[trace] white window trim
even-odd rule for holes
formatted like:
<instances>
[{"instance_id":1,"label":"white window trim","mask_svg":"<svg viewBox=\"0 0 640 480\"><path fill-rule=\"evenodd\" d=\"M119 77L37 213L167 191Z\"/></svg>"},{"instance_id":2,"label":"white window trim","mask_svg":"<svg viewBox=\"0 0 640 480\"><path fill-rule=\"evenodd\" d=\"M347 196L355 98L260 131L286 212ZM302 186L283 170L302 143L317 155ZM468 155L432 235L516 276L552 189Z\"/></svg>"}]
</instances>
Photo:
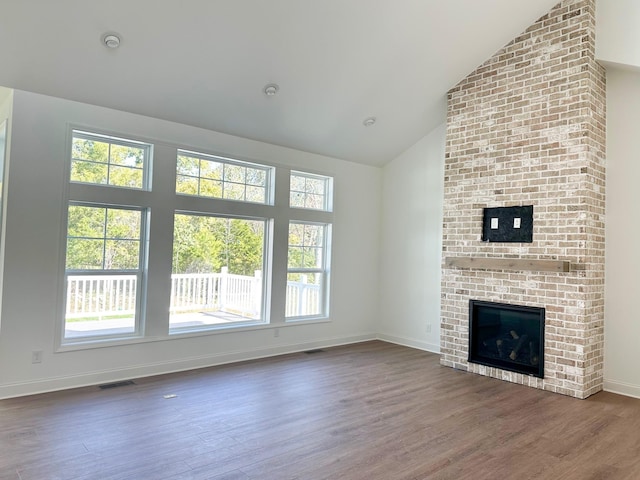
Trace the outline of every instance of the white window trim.
<instances>
[{"instance_id":1,"label":"white window trim","mask_svg":"<svg viewBox=\"0 0 640 480\"><path fill-rule=\"evenodd\" d=\"M289 207L300 210L308 210L326 212L333 212L333 176L307 172L296 170L291 170L289 175L303 177L311 179L321 180L325 183L324 204L324 208L320 209L313 209L305 207L293 206ZM299 192L303 194L307 192Z\"/></svg>"},{"instance_id":2,"label":"white window trim","mask_svg":"<svg viewBox=\"0 0 640 480\"><path fill-rule=\"evenodd\" d=\"M292 274L299 273L303 274L308 273L317 273L322 275L320 313L311 315L307 315L285 316L285 323L308 321L307 320L329 318L330 298L330 268L332 227L332 223L295 220L289 220L292 223L319 226L323 226L323 244L322 248L323 252L322 265L319 267L287 267L287 275Z\"/></svg>"},{"instance_id":3,"label":"white window trim","mask_svg":"<svg viewBox=\"0 0 640 480\"><path fill-rule=\"evenodd\" d=\"M311 171L265 160L258 161L238 155L212 151L201 145L193 146L106 130L87 125L69 124L67 138L67 158L64 180L66 185L61 203L62 211L60 238L62 249L59 262L58 305L55 351L61 352L117 346L247 331L270 330L301 323L314 324L330 322L331 294L330 269L332 250L330 233L325 246L325 282L324 315L309 317L285 317L285 299L287 272L289 222L323 223L333 228L333 209L326 211L290 207L290 174L294 172L331 178L330 189L327 193L329 205L333 205L333 186L336 175L330 172ZM267 323L235 324L228 327L169 333L169 300L166 288L170 284L172 241L167 241L165 233L173 228L173 215L177 212L223 216L269 219L269 234L265 239L265 268L264 318ZM107 206L143 209L147 212L145 238L146 253L140 309L141 315L139 336L111 338L101 337L83 337L85 341L76 343L63 342L65 325L64 310L66 240L67 230L66 218L68 202L98 204ZM152 182L157 191L136 189L107 185L70 182L71 146L73 131L77 131L119 139L123 138L151 145L148 184L150 189ZM269 204L250 203L225 199L176 194L175 189L177 156L179 151L221 158L271 168ZM149 267L153 267L153 275L149 276ZM150 256L154 264L149 266Z\"/></svg>"},{"instance_id":4,"label":"white window trim","mask_svg":"<svg viewBox=\"0 0 640 480\"><path fill-rule=\"evenodd\" d=\"M72 129L71 134L71 142L74 137L89 140L95 140L107 143L143 149L145 152L145 162L142 169L143 176L142 181L142 186L139 188L124 186L120 186L109 184L99 184L87 182L80 182L71 180L70 176L71 172L70 165L68 165L68 171L66 177L72 184L86 185L100 187L106 187L139 191L150 191L152 187L151 183L152 175L151 176L153 153L153 144L148 142L122 138L118 136L115 136L102 133L94 133L79 129ZM90 163L98 163L96 162L86 161ZM108 166L114 165L109 162ZM76 160L84 161L81 158ZM67 155L71 159L71 155Z\"/></svg>"},{"instance_id":5,"label":"white window trim","mask_svg":"<svg viewBox=\"0 0 640 480\"><path fill-rule=\"evenodd\" d=\"M195 334L219 330L224 331L237 328L269 325L269 321L270 313L268 309L268 298L270 294L270 287L272 283L272 278L268 259L270 251L268 248L272 243L272 237L273 223L271 219L263 217L253 217L225 214L184 211L176 211L175 214L188 215L197 215L209 217L258 221L264 223L263 250L262 283L262 296L260 306L260 319L248 319L245 321L239 321L232 324L219 324L190 327L182 327L172 328L169 314L169 328L168 335L172 337Z\"/></svg>"},{"instance_id":6,"label":"white window trim","mask_svg":"<svg viewBox=\"0 0 640 480\"><path fill-rule=\"evenodd\" d=\"M256 169L261 170L265 172L265 202L256 202L220 197L216 197L178 192L175 194L184 196L237 202L242 204L259 205L274 205L274 171L276 167L266 164L261 164L253 162L200 152L178 148L177 155L189 156L194 158L217 162L226 165L231 165ZM251 184L234 182L228 182L223 179L222 181L224 191L224 184L228 183L247 186L255 186ZM204 177L179 174L199 181ZM178 175L176 168L176 179Z\"/></svg>"},{"instance_id":7,"label":"white window trim","mask_svg":"<svg viewBox=\"0 0 640 480\"><path fill-rule=\"evenodd\" d=\"M69 200L65 211L64 234L64 253L63 258L65 262L64 269L64 278L62 288L63 293L62 302L62 319L59 338L60 347L99 342L108 342L144 337L147 277L148 237L149 212L147 208L129 206ZM66 269L66 246L68 235L68 208L73 205L137 211L141 214L139 259L138 261L139 269L116 269L112 270L98 269ZM134 317L134 327L133 332L82 336L66 338L66 317L68 277L77 276L119 276L121 275L136 275L136 297Z\"/></svg>"}]
</instances>

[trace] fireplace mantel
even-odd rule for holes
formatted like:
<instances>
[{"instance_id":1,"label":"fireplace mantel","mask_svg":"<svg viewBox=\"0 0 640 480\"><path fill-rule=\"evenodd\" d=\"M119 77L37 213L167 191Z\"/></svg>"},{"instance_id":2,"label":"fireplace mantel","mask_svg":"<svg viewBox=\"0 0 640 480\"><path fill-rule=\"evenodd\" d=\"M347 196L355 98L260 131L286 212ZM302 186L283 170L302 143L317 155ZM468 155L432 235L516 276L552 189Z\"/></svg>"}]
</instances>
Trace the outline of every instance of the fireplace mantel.
<instances>
[{"instance_id":1,"label":"fireplace mantel","mask_svg":"<svg viewBox=\"0 0 640 480\"><path fill-rule=\"evenodd\" d=\"M498 270L512 270L527 271L550 272L569 272L571 265L570 261L554 260L520 259L504 258L477 257L445 257L445 266L449 268L453 267Z\"/></svg>"}]
</instances>

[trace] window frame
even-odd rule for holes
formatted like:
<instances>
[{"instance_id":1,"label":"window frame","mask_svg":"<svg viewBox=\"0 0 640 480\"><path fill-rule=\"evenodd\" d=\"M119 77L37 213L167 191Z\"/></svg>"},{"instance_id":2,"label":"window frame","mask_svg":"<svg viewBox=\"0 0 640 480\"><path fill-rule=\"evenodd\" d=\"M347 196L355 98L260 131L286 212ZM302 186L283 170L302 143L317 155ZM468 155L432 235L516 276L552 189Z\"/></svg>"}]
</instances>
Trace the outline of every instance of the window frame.
<instances>
[{"instance_id":1,"label":"window frame","mask_svg":"<svg viewBox=\"0 0 640 480\"><path fill-rule=\"evenodd\" d=\"M98 129L84 125L67 125L67 155L64 180L66 187L62 197L58 294L59 304L56 331L55 351L60 352L143 343L232 332L271 330L301 322L314 323L330 322L330 289L331 237L334 216L332 209L325 210L291 207L290 202L291 175L301 174L325 179L329 184L325 201L329 206L333 206L334 176L328 172L309 172L271 161L239 157L188 145ZM260 322L239 322L216 328L192 329L171 329L169 315L172 266L174 216L177 213L223 217L257 219L266 223L263 251L262 318ZM144 259L136 300L137 322L136 332L131 334L84 336L76 340L65 338L65 310L67 278L66 259L67 217L69 204L83 204L145 211L142 246ZM74 132L97 136L99 141L104 137L133 142L134 146L149 144L147 190L104 184L85 183L72 181L70 175ZM324 257L322 313L317 315L286 317L286 287L288 271L288 229L290 222L326 224ZM184 153L254 168L263 168L268 174L265 184L267 201L263 203L176 193L178 156Z\"/></svg>"},{"instance_id":2,"label":"window frame","mask_svg":"<svg viewBox=\"0 0 640 480\"><path fill-rule=\"evenodd\" d=\"M290 209L291 208L302 210L307 210L327 212L333 212L333 176L324 175L296 170L290 170L290 177L289 202ZM303 191L291 189L291 184L294 176L304 178L306 183L306 179L319 180L324 183L323 204L323 208L315 208L304 206L296 206L292 205L291 196L293 192L300 193L306 198L309 193L305 190Z\"/></svg>"},{"instance_id":3,"label":"window frame","mask_svg":"<svg viewBox=\"0 0 640 480\"><path fill-rule=\"evenodd\" d=\"M147 257L149 211L148 208L68 200L65 227L65 240L69 239L69 227L68 223L70 206L79 206L117 210L135 211L140 213L140 224L138 256L138 269L67 269L66 264L68 249L65 241L64 257L65 265L63 291L64 289L63 306L62 345L82 344L92 342L125 339L143 336L145 304ZM75 337L66 337L67 323L66 313L69 296L69 277L80 276L87 277L96 276L113 277L127 275L136 277L136 292L133 331L121 333L80 335ZM105 242L108 240L105 233Z\"/></svg>"},{"instance_id":4,"label":"window frame","mask_svg":"<svg viewBox=\"0 0 640 480\"><path fill-rule=\"evenodd\" d=\"M256 205L274 205L274 180L276 167L269 165L221 156L217 155L178 148L176 158L176 169L175 173L176 183L176 195L200 198L221 200ZM221 180L215 180L221 182L222 196L204 195L200 194L202 180L214 180L200 175L202 170L200 162L203 160L222 164ZM247 183L246 178L244 182L237 182L225 180L225 168L227 165L246 168L263 171L265 176L264 186ZM199 160L198 172L198 176L182 174L178 172L178 157L184 156L193 158ZM197 180L198 189L198 193L193 194L178 191L178 181L179 177L189 178ZM229 198L224 196L225 188L225 184L238 185L244 185L244 199ZM263 202L254 201L246 199L246 193L247 187L255 187L264 188L265 192Z\"/></svg>"},{"instance_id":5,"label":"window frame","mask_svg":"<svg viewBox=\"0 0 640 480\"><path fill-rule=\"evenodd\" d=\"M171 313L169 313L169 325L168 336L173 337L188 334L194 334L205 333L215 331L226 331L237 328L268 325L270 318L268 307L269 303L268 298L270 291L270 283L271 276L269 266L271 264L269 257L271 253L269 247L272 243L271 239L272 237L273 220L269 218L254 216L247 216L198 211L191 211L175 210L174 217L178 215L185 215L234 220L232 219L255 221L263 223L261 286L260 315L259 319L248 319L227 324L213 324L200 326L184 327L171 327ZM172 265L174 251L172 245ZM173 235L175 236L175 220ZM172 266L172 276L174 275Z\"/></svg>"},{"instance_id":6,"label":"window frame","mask_svg":"<svg viewBox=\"0 0 640 480\"><path fill-rule=\"evenodd\" d=\"M330 263L331 240L332 228L332 224L324 222L296 220L290 219L288 233L290 233L291 224L315 226L322 227L323 236L322 248L322 260L320 266L312 267L290 267L287 253L287 287L285 291L285 303L288 289L288 278L290 274L317 274L321 275L319 304L320 312L316 314L300 315L292 315L288 316L285 311L285 322L297 322L316 319L325 318L329 317L329 311ZM288 252L291 247L288 237L287 242Z\"/></svg>"},{"instance_id":7,"label":"window frame","mask_svg":"<svg viewBox=\"0 0 640 480\"><path fill-rule=\"evenodd\" d=\"M147 320L148 270L151 215L152 184L155 143L132 135L125 135L92 128L83 125L67 124L67 139L64 180L65 186L61 207L60 249L58 295L58 311L56 324L55 351L60 352L82 349L113 346L148 341L146 334ZM139 262L136 271L136 294L133 332L66 337L66 310L68 278L79 274L83 276L95 276L103 273L109 276L132 274L130 270L72 269L68 272L66 266L67 254L68 218L70 205L82 205L103 208L133 210L141 212ZM73 156L73 143L75 137L88 138L138 148L145 147L145 160L143 178L144 188L135 188L117 185L75 181L71 179Z\"/></svg>"},{"instance_id":8,"label":"window frame","mask_svg":"<svg viewBox=\"0 0 640 480\"><path fill-rule=\"evenodd\" d=\"M81 129L72 129L71 136L71 142L69 167L69 171L67 175L68 182L73 184L134 190L135 191L151 191L152 187L151 183L152 175L151 167L153 155L153 144L146 142L122 138L122 137L93 132L89 132ZM133 170L142 170L142 183L141 187L135 187L112 184L108 182L109 176L107 174L107 183L80 182L71 178L72 170L71 164L75 161L98 164L103 163L82 159L77 159L73 157L73 142L76 137L85 140L91 140L109 144L109 152L111 152L111 145L116 145L142 149L144 153L143 167L141 169L136 167L123 167L117 164L110 163L111 155L110 153L108 161L103 164L107 166L107 172L110 172L112 166L132 169Z\"/></svg>"}]
</instances>

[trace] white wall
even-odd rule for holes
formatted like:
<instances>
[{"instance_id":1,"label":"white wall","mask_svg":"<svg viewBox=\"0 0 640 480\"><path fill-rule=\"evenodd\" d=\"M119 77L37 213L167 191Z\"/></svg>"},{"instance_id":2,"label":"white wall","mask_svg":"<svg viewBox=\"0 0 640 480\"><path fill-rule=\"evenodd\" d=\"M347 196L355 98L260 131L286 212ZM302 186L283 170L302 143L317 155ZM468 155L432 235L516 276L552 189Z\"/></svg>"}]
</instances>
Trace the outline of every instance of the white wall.
<instances>
[{"instance_id":1,"label":"white wall","mask_svg":"<svg viewBox=\"0 0 640 480\"><path fill-rule=\"evenodd\" d=\"M596 58L607 66L607 142L605 300L605 358L604 389L640 398L640 371L637 367L640 363L640 324L637 298L640 287L640 250L637 245L640 234L637 191L640 184L640 146L637 141L640 115L640 2L636 0L596 0Z\"/></svg>"},{"instance_id":2,"label":"white wall","mask_svg":"<svg viewBox=\"0 0 640 480\"><path fill-rule=\"evenodd\" d=\"M444 123L424 137L412 147L384 167L383 184L382 247L380 281L380 317L378 326L379 338L393 342L439 353L441 261L445 138L446 129Z\"/></svg>"},{"instance_id":3,"label":"white wall","mask_svg":"<svg viewBox=\"0 0 640 480\"><path fill-rule=\"evenodd\" d=\"M275 354L374 338L377 309L381 184L382 173L379 169L132 114L20 91L14 91L11 155L6 222L6 252L0 336L0 398L74 386L98 383ZM281 327L277 339L270 328L241 332L218 333L178 339L161 338L151 342L75 351L55 352L55 322L61 307L60 296L64 234L61 229L64 209L63 195L65 186L64 169L68 154L66 144L69 123L125 135L302 169L324 172L335 177L331 307L331 322ZM43 350L43 363L31 364L32 350Z\"/></svg>"},{"instance_id":4,"label":"white wall","mask_svg":"<svg viewBox=\"0 0 640 480\"><path fill-rule=\"evenodd\" d=\"M596 0L596 58L605 63L619 64L635 68L640 68L640 0Z\"/></svg>"},{"instance_id":5,"label":"white wall","mask_svg":"<svg viewBox=\"0 0 640 480\"><path fill-rule=\"evenodd\" d=\"M1 273L4 267L5 235L5 229L2 228L1 219L6 216L6 206L7 186L4 182L10 160L12 120L13 98L13 90L0 87L0 129L5 125L5 131L0 131L0 135L4 135L3 141L0 141L0 158L4 157L4 162L0 163L0 169L5 169L0 172L3 181L0 188L1 201L0 202L0 292L2 291L3 279ZM2 319L0 315L0 332L2 327ZM0 295L0 310L1 312L2 300Z\"/></svg>"},{"instance_id":6,"label":"white wall","mask_svg":"<svg viewBox=\"0 0 640 480\"><path fill-rule=\"evenodd\" d=\"M605 299L605 390L640 397L640 305L638 301L640 289L640 231L638 190L640 185L640 145L637 140L640 123L640 72L636 72L607 68L607 163L606 204L606 260Z\"/></svg>"}]
</instances>

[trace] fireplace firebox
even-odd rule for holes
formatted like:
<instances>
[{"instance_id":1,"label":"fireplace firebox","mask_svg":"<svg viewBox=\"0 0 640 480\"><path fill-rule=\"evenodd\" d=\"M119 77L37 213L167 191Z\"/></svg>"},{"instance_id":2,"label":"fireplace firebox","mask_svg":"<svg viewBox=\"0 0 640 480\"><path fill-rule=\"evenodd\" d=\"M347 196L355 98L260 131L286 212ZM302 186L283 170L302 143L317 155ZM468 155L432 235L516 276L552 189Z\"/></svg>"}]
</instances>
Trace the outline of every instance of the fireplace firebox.
<instances>
[{"instance_id":1,"label":"fireplace firebox","mask_svg":"<svg viewBox=\"0 0 640 480\"><path fill-rule=\"evenodd\" d=\"M470 319L469 342L469 362L475 363L543 378L544 374L544 334L545 312L544 308L481 301L471 299L469 306Z\"/></svg>"}]
</instances>

